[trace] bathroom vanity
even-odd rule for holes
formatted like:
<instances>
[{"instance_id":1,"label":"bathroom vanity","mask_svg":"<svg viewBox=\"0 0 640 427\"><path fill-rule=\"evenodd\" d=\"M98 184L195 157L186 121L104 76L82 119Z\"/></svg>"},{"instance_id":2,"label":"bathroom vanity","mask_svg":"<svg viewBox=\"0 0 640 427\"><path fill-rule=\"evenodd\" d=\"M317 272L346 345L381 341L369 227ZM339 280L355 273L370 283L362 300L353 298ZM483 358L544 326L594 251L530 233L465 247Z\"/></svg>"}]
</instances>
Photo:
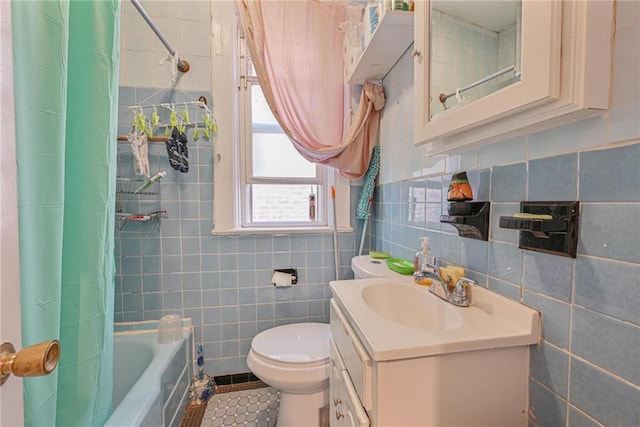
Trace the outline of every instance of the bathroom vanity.
<instances>
[{"instance_id":1,"label":"bathroom vanity","mask_svg":"<svg viewBox=\"0 0 640 427\"><path fill-rule=\"evenodd\" d=\"M415 285L410 278L382 278L330 282L333 297L330 304L331 346L330 413L332 426L403 426L485 425L510 427L527 425L529 345L539 342L540 316L538 312L480 287L473 286L471 307L456 307L429 293L426 287Z\"/></svg>"}]
</instances>

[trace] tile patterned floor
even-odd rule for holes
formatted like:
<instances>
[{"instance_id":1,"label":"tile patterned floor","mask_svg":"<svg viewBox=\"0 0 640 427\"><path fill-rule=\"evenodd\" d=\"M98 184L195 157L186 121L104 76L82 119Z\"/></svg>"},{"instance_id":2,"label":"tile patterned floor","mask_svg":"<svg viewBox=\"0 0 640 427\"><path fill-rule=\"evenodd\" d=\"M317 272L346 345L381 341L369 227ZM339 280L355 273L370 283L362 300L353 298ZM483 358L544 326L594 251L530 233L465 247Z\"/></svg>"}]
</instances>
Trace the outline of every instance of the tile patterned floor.
<instances>
[{"instance_id":1,"label":"tile patterned floor","mask_svg":"<svg viewBox=\"0 0 640 427\"><path fill-rule=\"evenodd\" d=\"M258 389L236 391L228 393L215 394L209 401L201 423L201 427L240 426L255 427L275 427L279 404L279 391L272 387L256 388Z\"/></svg>"}]
</instances>

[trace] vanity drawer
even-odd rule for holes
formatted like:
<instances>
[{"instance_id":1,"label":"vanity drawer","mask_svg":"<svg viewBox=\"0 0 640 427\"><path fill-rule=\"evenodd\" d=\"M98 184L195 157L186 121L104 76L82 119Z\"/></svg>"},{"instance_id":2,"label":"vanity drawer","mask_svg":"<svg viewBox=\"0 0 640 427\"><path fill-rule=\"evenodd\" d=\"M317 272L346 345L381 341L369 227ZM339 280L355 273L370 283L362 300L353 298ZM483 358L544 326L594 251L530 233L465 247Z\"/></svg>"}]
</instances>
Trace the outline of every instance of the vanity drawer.
<instances>
[{"instance_id":1,"label":"vanity drawer","mask_svg":"<svg viewBox=\"0 0 640 427\"><path fill-rule=\"evenodd\" d=\"M368 410L372 410L372 361L366 350L356 335L348 321L335 301L331 298L330 305L330 321L332 336L342 361L364 408Z\"/></svg>"}]
</instances>

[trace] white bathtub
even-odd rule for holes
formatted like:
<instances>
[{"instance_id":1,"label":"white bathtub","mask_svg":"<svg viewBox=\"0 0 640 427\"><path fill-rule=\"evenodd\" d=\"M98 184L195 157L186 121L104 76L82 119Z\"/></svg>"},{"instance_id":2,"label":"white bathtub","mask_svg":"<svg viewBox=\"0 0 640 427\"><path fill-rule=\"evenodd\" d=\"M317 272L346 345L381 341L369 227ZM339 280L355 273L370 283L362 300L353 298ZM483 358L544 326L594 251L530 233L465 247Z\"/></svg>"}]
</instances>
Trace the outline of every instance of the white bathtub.
<instances>
[{"instance_id":1,"label":"white bathtub","mask_svg":"<svg viewBox=\"0 0 640 427\"><path fill-rule=\"evenodd\" d=\"M114 342L114 368L113 413L104 425L111 427L139 426L170 427L179 425L187 403L189 386L192 375L192 334L189 320L183 322L183 339L167 344L157 344L157 329L139 329L157 327L157 322L139 322L123 324L116 324L116 331L123 328L132 330L116 332Z\"/></svg>"}]
</instances>

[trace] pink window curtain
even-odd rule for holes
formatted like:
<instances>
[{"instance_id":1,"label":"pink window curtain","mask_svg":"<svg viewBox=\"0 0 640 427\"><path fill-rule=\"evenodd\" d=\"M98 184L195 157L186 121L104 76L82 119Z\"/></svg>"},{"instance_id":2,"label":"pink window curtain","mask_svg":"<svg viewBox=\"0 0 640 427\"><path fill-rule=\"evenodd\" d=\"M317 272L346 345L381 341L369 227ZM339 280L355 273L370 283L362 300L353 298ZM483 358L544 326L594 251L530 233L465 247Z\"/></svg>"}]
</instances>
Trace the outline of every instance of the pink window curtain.
<instances>
[{"instance_id":1,"label":"pink window curtain","mask_svg":"<svg viewBox=\"0 0 640 427\"><path fill-rule=\"evenodd\" d=\"M358 108L349 129L345 134L343 56L343 33L338 31L338 27L344 19L345 9L339 2L326 2L315 0L292 1L276 0L237 0L240 19L260 84L268 104L284 131L288 135L297 151L309 161L336 167L347 179L357 179L363 176L368 167L373 147L377 139L380 111L385 104L383 86L365 82Z\"/></svg>"}]
</instances>

